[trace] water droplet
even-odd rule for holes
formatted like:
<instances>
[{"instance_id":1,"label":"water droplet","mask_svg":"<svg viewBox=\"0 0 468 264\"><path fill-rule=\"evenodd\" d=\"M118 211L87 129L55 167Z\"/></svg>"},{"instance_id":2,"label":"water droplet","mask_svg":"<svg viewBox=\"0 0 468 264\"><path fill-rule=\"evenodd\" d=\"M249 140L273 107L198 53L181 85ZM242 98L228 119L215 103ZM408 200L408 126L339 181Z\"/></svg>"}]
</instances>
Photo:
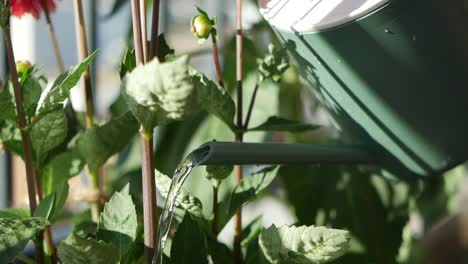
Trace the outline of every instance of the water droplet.
<instances>
[{"instance_id":1,"label":"water droplet","mask_svg":"<svg viewBox=\"0 0 468 264\"><path fill-rule=\"evenodd\" d=\"M384 32L390 34L394 34L394 32L389 29L385 29Z\"/></svg>"}]
</instances>

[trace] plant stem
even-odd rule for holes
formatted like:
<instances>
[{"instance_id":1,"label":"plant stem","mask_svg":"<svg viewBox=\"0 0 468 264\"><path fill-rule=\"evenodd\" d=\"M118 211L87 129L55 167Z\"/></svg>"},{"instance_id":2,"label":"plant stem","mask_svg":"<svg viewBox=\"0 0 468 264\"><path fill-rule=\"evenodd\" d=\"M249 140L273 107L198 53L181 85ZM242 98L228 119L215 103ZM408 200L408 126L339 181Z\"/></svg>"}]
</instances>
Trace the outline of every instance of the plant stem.
<instances>
[{"instance_id":1,"label":"plant stem","mask_svg":"<svg viewBox=\"0 0 468 264\"><path fill-rule=\"evenodd\" d=\"M16 256L16 260L17 259L27 264L36 264L36 262L32 259L23 255L19 254L17 254Z\"/></svg>"},{"instance_id":2,"label":"plant stem","mask_svg":"<svg viewBox=\"0 0 468 264\"><path fill-rule=\"evenodd\" d=\"M255 103L257 92L260 84L258 80L257 81L254 90L252 94L251 99L247 113L244 125L244 129L247 129L249 124L252 112L253 111L253 107Z\"/></svg>"},{"instance_id":3,"label":"plant stem","mask_svg":"<svg viewBox=\"0 0 468 264\"><path fill-rule=\"evenodd\" d=\"M23 100L20 86L18 80L13 49L9 27L8 25L4 28L8 65L12 82L15 99L17 116L18 116L18 123L22 140L23 154L23 158L25 163L27 187L30 211L31 215L33 215L37 207L36 179L35 178L32 157L32 149L30 137L27 127L26 117L23 106ZM43 263L42 246L40 246L36 248L36 255L39 263Z\"/></svg>"},{"instance_id":4,"label":"plant stem","mask_svg":"<svg viewBox=\"0 0 468 264\"><path fill-rule=\"evenodd\" d=\"M142 147L142 177L143 199L144 236L144 242L145 246L144 250L145 256L145 263L151 264L157 245L158 216L156 196L156 187L154 171L153 144L153 130L147 131L142 127L140 131L140 139ZM141 65L145 63L143 48L143 40L146 43L146 37L143 39L141 24L142 21L140 11L141 11L138 0L132 0L132 19L133 29L134 45L137 65ZM158 26L153 24L153 28Z\"/></svg>"},{"instance_id":5,"label":"plant stem","mask_svg":"<svg viewBox=\"0 0 468 264\"><path fill-rule=\"evenodd\" d=\"M58 43L53 24L50 16L50 12L47 5L46 0L41 0L41 4L45 14L45 17L48 29L52 44L57 63L60 73L63 73L65 69L64 66L63 60L61 54Z\"/></svg>"},{"instance_id":6,"label":"plant stem","mask_svg":"<svg viewBox=\"0 0 468 264\"><path fill-rule=\"evenodd\" d=\"M212 224L212 232L215 237L217 237L218 233L217 226L218 228L218 187L214 186L213 187L213 214L214 216Z\"/></svg>"},{"instance_id":7,"label":"plant stem","mask_svg":"<svg viewBox=\"0 0 468 264\"><path fill-rule=\"evenodd\" d=\"M243 39L242 30L242 0L236 0L236 69L237 91L237 120L236 124L239 131L236 133L235 138L236 142L243 142L243 134L242 130L243 124L243 91L242 83L243 79L242 50ZM239 209L235 216L235 226L234 249L235 262L238 264L242 264L242 258L243 260L241 247L242 233L242 209ZM243 171L243 167L240 165L235 165L235 179L238 185L242 179Z\"/></svg>"},{"instance_id":8,"label":"plant stem","mask_svg":"<svg viewBox=\"0 0 468 264\"><path fill-rule=\"evenodd\" d=\"M157 52L158 37L159 23L159 18L160 0L154 0L153 2L152 17L152 21L151 36L149 52L149 60L151 60L156 56Z\"/></svg>"},{"instance_id":9,"label":"plant stem","mask_svg":"<svg viewBox=\"0 0 468 264\"><path fill-rule=\"evenodd\" d=\"M49 226L47 226L44 231L39 233L39 240L44 240L44 242L43 249L52 264L56 264L56 254L55 247L53 242L53 238L51 230ZM35 170L36 188L36 192L38 196L39 201L42 201L44 196L43 194L43 190L41 182L41 177L38 170Z\"/></svg>"},{"instance_id":10,"label":"plant stem","mask_svg":"<svg viewBox=\"0 0 468 264\"><path fill-rule=\"evenodd\" d=\"M142 175L143 197L144 230L145 256L146 263L151 263L157 246L157 241L156 237L158 228L158 215L156 204L156 197L153 152L153 131L149 132L142 130L141 133L142 155Z\"/></svg>"},{"instance_id":11,"label":"plant stem","mask_svg":"<svg viewBox=\"0 0 468 264\"><path fill-rule=\"evenodd\" d=\"M83 61L88 55L88 47L86 29L83 12L82 1L80 0L74 0L74 9L76 37L77 43L78 53L80 61ZM82 84L84 92L85 102L85 108L86 116L85 118L86 128L90 128L94 126L94 110L93 93L91 83L90 72L88 67L83 74L83 80ZM88 178L91 184L93 192L100 193L99 186L99 182L97 172L88 171ZM99 203L99 199L96 199L91 202L91 209L92 219L94 222L98 222L100 209Z\"/></svg>"},{"instance_id":12,"label":"plant stem","mask_svg":"<svg viewBox=\"0 0 468 264\"><path fill-rule=\"evenodd\" d=\"M139 6L140 10L140 21L141 37L142 47L143 63L146 63L148 60L148 53L147 34L147 28L146 9L146 0L140 0Z\"/></svg>"},{"instance_id":13,"label":"plant stem","mask_svg":"<svg viewBox=\"0 0 468 264\"><path fill-rule=\"evenodd\" d=\"M143 54L143 49L141 37L141 26L140 21L141 23L140 14L139 1L137 0L131 0L132 16L133 36L134 40L134 44L135 54L137 65L143 64L144 63Z\"/></svg>"},{"instance_id":14,"label":"plant stem","mask_svg":"<svg viewBox=\"0 0 468 264\"><path fill-rule=\"evenodd\" d=\"M74 11L77 43L79 59L82 61L88 56L88 49L86 29L83 12L82 1L80 0L74 0ZM84 81L82 85L83 87L85 98L86 108L86 124L87 128L93 127L94 115L93 95L92 92L90 72L88 67L83 74L83 79Z\"/></svg>"},{"instance_id":15,"label":"plant stem","mask_svg":"<svg viewBox=\"0 0 468 264\"><path fill-rule=\"evenodd\" d=\"M222 70L220 65L218 47L216 38L212 33L211 38L212 36L213 54L214 63L215 65L217 74L219 85L224 88L224 84Z\"/></svg>"}]
</instances>

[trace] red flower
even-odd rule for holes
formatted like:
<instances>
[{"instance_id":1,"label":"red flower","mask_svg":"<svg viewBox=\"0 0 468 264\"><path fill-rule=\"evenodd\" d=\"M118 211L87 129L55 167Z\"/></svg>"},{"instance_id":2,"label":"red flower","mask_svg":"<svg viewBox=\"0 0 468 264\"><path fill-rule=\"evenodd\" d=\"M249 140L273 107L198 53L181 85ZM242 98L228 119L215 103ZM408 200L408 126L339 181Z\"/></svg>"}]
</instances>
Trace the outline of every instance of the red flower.
<instances>
[{"instance_id":1,"label":"red flower","mask_svg":"<svg viewBox=\"0 0 468 264\"><path fill-rule=\"evenodd\" d=\"M21 17L22 16L26 13L30 13L31 15L37 19L38 19L43 8L43 1L45 1L47 7L50 12L54 11L56 8L56 6L53 0L11 0L11 7L12 15L17 17Z\"/></svg>"}]
</instances>

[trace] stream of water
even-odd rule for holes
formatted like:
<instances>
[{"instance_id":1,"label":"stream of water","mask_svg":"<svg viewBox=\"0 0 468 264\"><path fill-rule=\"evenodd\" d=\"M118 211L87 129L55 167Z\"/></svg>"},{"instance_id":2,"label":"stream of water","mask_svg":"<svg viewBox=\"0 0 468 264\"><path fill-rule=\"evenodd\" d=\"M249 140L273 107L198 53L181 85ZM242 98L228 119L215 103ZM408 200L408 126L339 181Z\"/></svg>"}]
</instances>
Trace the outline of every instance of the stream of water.
<instances>
[{"instance_id":1,"label":"stream of water","mask_svg":"<svg viewBox=\"0 0 468 264\"><path fill-rule=\"evenodd\" d=\"M158 241L158 245L157 252L153 260L153 264L163 264L164 262L163 254L166 242L171 230L171 226L174 214L175 205L181 189L184 183L190 174L192 170L196 165L189 155L180 163L175 171L170 188L167 195L165 205L159 221Z\"/></svg>"}]
</instances>

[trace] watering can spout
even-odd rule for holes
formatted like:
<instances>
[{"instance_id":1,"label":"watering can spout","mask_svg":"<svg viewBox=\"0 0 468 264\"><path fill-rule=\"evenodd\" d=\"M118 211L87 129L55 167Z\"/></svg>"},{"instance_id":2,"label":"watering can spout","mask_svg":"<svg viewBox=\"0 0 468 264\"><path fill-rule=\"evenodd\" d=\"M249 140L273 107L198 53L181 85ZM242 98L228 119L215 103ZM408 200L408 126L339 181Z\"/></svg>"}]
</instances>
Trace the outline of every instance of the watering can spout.
<instances>
[{"instance_id":1,"label":"watering can spout","mask_svg":"<svg viewBox=\"0 0 468 264\"><path fill-rule=\"evenodd\" d=\"M204 144L190 154L192 161L195 165L237 165L260 164L314 164L337 163L374 163L375 159L373 154L364 145L338 145L298 144L272 143L247 143L225 142L217 142L213 141Z\"/></svg>"}]
</instances>

